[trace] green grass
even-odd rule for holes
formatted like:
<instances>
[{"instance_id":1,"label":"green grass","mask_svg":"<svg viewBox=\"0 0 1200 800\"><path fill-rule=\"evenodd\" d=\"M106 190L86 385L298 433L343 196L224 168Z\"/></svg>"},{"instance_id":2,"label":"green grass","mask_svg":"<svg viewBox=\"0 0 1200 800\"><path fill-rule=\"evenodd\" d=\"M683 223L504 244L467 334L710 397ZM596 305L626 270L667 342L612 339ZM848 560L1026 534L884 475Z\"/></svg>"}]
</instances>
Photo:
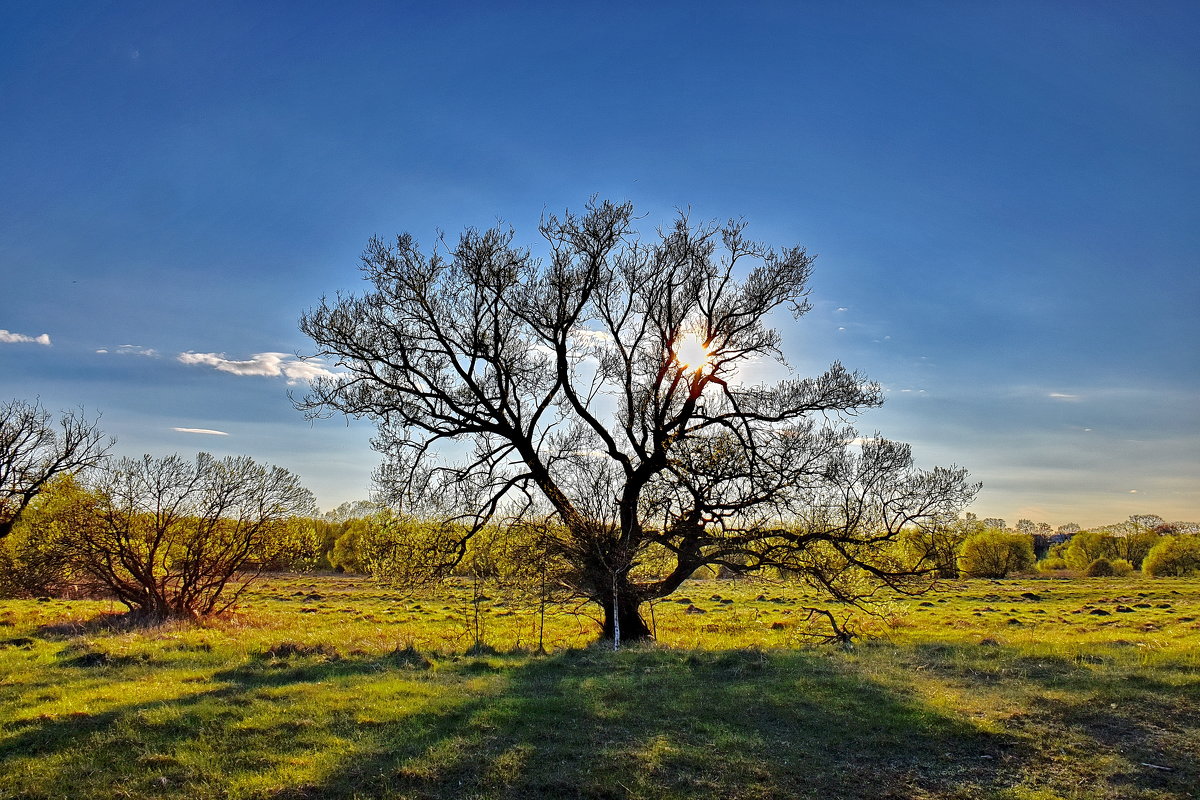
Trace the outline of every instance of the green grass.
<instances>
[{"instance_id":1,"label":"green grass","mask_svg":"<svg viewBox=\"0 0 1200 800\"><path fill-rule=\"evenodd\" d=\"M890 603L882 617L858 622L872 635L851 650L803 645L805 593L793 586L739 581L695 582L653 609L659 644L613 651L588 645L595 635L592 623L564 613L549 615L542 640L551 653L537 656L538 614L489 590L476 615L471 586L459 583L427 596L402 598L362 578L280 575L258 585L235 616L203 625L132 629L114 626L108 603L57 600L0 602L0 798L911 798L1183 798L1200 796L1200 581L1139 579L970 581L922 597ZM477 628L486 647L473 649Z\"/></svg>"}]
</instances>

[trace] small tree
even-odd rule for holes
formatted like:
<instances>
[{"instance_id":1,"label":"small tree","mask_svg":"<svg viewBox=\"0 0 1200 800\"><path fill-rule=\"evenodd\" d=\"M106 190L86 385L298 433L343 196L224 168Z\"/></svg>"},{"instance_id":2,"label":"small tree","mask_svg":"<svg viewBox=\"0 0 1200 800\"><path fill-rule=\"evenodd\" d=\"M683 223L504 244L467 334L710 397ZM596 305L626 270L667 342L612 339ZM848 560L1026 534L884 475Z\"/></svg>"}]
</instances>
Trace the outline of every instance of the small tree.
<instances>
[{"instance_id":1,"label":"small tree","mask_svg":"<svg viewBox=\"0 0 1200 800\"><path fill-rule=\"evenodd\" d=\"M276 527L269 542L265 540L256 559L264 559L251 565L271 571L292 571L305 572L328 566L325 531L331 525L326 520L303 517L293 517Z\"/></svg>"},{"instance_id":2,"label":"small tree","mask_svg":"<svg viewBox=\"0 0 1200 800\"><path fill-rule=\"evenodd\" d=\"M44 489L27 507L7 537L0 540L0 597L60 596L70 593L80 579L71 544L75 532L94 524L98 497L84 489L73 475L61 474L47 482Z\"/></svg>"},{"instance_id":3,"label":"small tree","mask_svg":"<svg viewBox=\"0 0 1200 800\"><path fill-rule=\"evenodd\" d=\"M1063 556L1072 570L1083 572L1095 559L1102 558L1112 561L1120 559L1130 562L1134 568L1141 568L1144 559L1161 537L1154 529L1132 527L1127 522L1101 530L1080 532L1074 535L1063 552Z\"/></svg>"},{"instance_id":4,"label":"small tree","mask_svg":"<svg viewBox=\"0 0 1200 800\"><path fill-rule=\"evenodd\" d=\"M264 565L271 562L284 538L289 518L315 511L314 499L293 474L281 468L258 464L248 457L215 458L202 452L191 463L175 455L163 458L122 459L100 474L92 486L99 500L89 523L73 531L72 547L79 564L97 588L114 596L136 615L149 621L206 616L228 609Z\"/></svg>"},{"instance_id":5,"label":"small tree","mask_svg":"<svg viewBox=\"0 0 1200 800\"><path fill-rule=\"evenodd\" d=\"M1081 531L1072 536L1063 552L1063 557L1070 569L1081 573L1095 560L1113 555L1113 550L1109 541L1110 537L1098 531Z\"/></svg>"},{"instance_id":6,"label":"small tree","mask_svg":"<svg viewBox=\"0 0 1200 800\"><path fill-rule=\"evenodd\" d=\"M959 554L959 569L965 576L980 578L1003 578L1011 573L1028 571L1035 565L1035 557L1031 538L1028 534L1012 533L990 529L973 535L964 541Z\"/></svg>"},{"instance_id":7,"label":"small tree","mask_svg":"<svg viewBox=\"0 0 1200 800\"><path fill-rule=\"evenodd\" d=\"M371 527L382 524L382 518L378 519L369 517L348 519L340 524L338 528L339 533L329 554L330 565L339 571L362 574L369 571L364 554L364 539L369 536Z\"/></svg>"},{"instance_id":8,"label":"small tree","mask_svg":"<svg viewBox=\"0 0 1200 800\"><path fill-rule=\"evenodd\" d=\"M1143 563L1143 570L1146 575L1153 577L1164 577L1168 576L1183 577L1200 574L1200 536L1166 536L1150 551Z\"/></svg>"},{"instance_id":9,"label":"small tree","mask_svg":"<svg viewBox=\"0 0 1200 800\"><path fill-rule=\"evenodd\" d=\"M1114 577L1125 577L1131 575L1134 571L1134 566L1129 560L1118 558L1110 561Z\"/></svg>"},{"instance_id":10,"label":"small tree","mask_svg":"<svg viewBox=\"0 0 1200 800\"><path fill-rule=\"evenodd\" d=\"M341 377L316 381L301 407L313 414L336 412L372 418L380 425L375 445L387 458L377 477L386 499L406 514L439 524L438 546L420 548L402 562L407 576L436 578L450 573L469 554L468 540L497 524L505 531L533 526L542 532L543 563L564 565L552 580L598 607L605 638L635 640L650 637L641 604L674 592L696 570L709 564L739 573L763 568L792 570L840 600L855 602L884 585L915 592L927 584L927 570L914 571L886 553L905 527L957 514L975 492L960 468L916 470L908 446L859 434L839 420L882 403L881 387L835 363L822 375L767 385L744 383L738 370L754 359L781 358L779 333L767 324L777 309L803 315L813 258L797 246L777 251L744 236L745 224L695 225L685 215L647 241L635 231L632 205L592 202L584 215L544 218L545 259L514 245L511 230L466 231L456 243L426 254L409 235L371 242L362 260L371 291L323 303L302 318L301 328L346 371Z\"/></svg>"},{"instance_id":11,"label":"small tree","mask_svg":"<svg viewBox=\"0 0 1200 800\"><path fill-rule=\"evenodd\" d=\"M1162 534L1152 528L1135 528L1124 535L1113 536L1110 545L1113 558L1128 560L1134 568L1141 568L1145 558L1152 549L1162 538Z\"/></svg>"},{"instance_id":12,"label":"small tree","mask_svg":"<svg viewBox=\"0 0 1200 800\"><path fill-rule=\"evenodd\" d=\"M959 577L958 554L963 543L967 538L984 530L986 525L973 514L968 512L960 519L938 520L929 525L911 527L902 533L900 542L908 557L914 560L915 565L932 567L939 578L955 578Z\"/></svg>"},{"instance_id":13,"label":"small tree","mask_svg":"<svg viewBox=\"0 0 1200 800\"><path fill-rule=\"evenodd\" d=\"M37 402L14 400L0 404L0 538L6 537L29 504L58 475L76 473L101 464L113 443L98 430L98 420L88 420L81 411L71 411L61 414L57 420Z\"/></svg>"}]
</instances>

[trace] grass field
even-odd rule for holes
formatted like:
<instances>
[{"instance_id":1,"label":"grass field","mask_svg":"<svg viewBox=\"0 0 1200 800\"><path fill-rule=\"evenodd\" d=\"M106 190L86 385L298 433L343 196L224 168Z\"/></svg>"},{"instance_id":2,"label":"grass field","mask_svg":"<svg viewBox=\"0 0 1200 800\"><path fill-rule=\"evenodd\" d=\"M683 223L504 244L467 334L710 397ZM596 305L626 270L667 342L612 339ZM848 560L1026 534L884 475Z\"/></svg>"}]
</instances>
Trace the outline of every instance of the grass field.
<instances>
[{"instance_id":1,"label":"grass field","mask_svg":"<svg viewBox=\"0 0 1200 800\"><path fill-rule=\"evenodd\" d=\"M536 656L541 621L536 609L514 605L464 583L427 596L403 598L363 578L276 576L258 584L233 617L203 625L128 630L113 624L108 603L57 600L0 602L0 798L791 798L1200 798L1200 581L1126 579L969 581L921 598L891 602L852 650L802 644L803 592L783 583L696 581L652 609L659 644L613 651L588 645L595 635L592 622L563 612L546 616L542 642L550 654Z\"/></svg>"}]
</instances>

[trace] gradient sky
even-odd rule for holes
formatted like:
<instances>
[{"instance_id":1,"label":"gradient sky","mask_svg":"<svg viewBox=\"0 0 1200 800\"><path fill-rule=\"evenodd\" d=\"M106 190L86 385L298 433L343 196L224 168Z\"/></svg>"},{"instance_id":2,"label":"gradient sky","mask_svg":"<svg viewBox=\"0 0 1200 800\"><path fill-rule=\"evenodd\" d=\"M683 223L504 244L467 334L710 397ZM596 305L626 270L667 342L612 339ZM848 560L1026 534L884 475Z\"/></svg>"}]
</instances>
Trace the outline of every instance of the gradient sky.
<instances>
[{"instance_id":1,"label":"gradient sky","mask_svg":"<svg viewBox=\"0 0 1200 800\"><path fill-rule=\"evenodd\" d=\"M1192 521L1200 516L1200 8L1196 3L947 2L932 3L204 3L0 2L0 395L98 412L121 454L243 453L298 472L324 507L367 496L377 456L369 448L370 424L333 420L309 424L288 402L310 373L294 357L311 347L295 326L300 312L340 289L362 290L357 259L370 236L410 231L421 241L504 219L531 245L542 210L580 209L590 195L633 202L653 226L688 205L696 219L747 218L753 238L819 253L809 316L780 319L791 364L807 374L837 358L887 387L886 407L860 416L860 428L912 443L921 465L960 463L985 485L973 509L978 515L1097 526L1143 512Z\"/></svg>"}]
</instances>

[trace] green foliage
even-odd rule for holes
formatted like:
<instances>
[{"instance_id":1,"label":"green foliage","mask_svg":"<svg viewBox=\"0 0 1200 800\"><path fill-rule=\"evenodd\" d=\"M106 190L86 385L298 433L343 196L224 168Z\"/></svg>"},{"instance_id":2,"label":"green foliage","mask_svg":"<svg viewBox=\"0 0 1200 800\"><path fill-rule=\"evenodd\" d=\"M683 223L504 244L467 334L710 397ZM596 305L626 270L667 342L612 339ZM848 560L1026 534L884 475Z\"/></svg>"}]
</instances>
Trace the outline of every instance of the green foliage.
<instances>
[{"instance_id":1,"label":"green foliage","mask_svg":"<svg viewBox=\"0 0 1200 800\"><path fill-rule=\"evenodd\" d=\"M1073 536L1063 552L1063 556L1069 568L1081 573L1087 569L1088 565L1097 559L1112 555L1112 551L1107 541L1112 538L1100 532L1094 531L1081 531Z\"/></svg>"},{"instance_id":2,"label":"green foliage","mask_svg":"<svg viewBox=\"0 0 1200 800\"><path fill-rule=\"evenodd\" d=\"M1125 577L1131 575L1134 571L1134 565L1125 559L1116 559L1111 561L1113 575L1117 577Z\"/></svg>"},{"instance_id":3,"label":"green foliage","mask_svg":"<svg viewBox=\"0 0 1200 800\"><path fill-rule=\"evenodd\" d=\"M967 577L988 578L1001 578L1013 573L1027 571L1033 567L1036 562L1031 535L1019 533L1010 533L992 529L988 529L968 537L961 546L958 559L959 570Z\"/></svg>"},{"instance_id":4,"label":"green foliage","mask_svg":"<svg viewBox=\"0 0 1200 800\"><path fill-rule=\"evenodd\" d=\"M1083 573L1085 577L1110 577L1115 574L1113 564L1107 558L1101 557L1095 559L1087 565Z\"/></svg>"},{"instance_id":5,"label":"green foliage","mask_svg":"<svg viewBox=\"0 0 1200 800\"><path fill-rule=\"evenodd\" d=\"M94 523L99 497L83 489L73 475L65 474L52 479L21 515L9 536L0 540L0 597L60 596L68 593L78 577L78 566L71 547L72 532Z\"/></svg>"},{"instance_id":6,"label":"green foliage","mask_svg":"<svg viewBox=\"0 0 1200 800\"><path fill-rule=\"evenodd\" d=\"M1182 577L1200 574L1200 536L1166 536L1151 550L1142 565L1145 574L1152 577L1175 576Z\"/></svg>"},{"instance_id":7,"label":"green foliage","mask_svg":"<svg viewBox=\"0 0 1200 800\"><path fill-rule=\"evenodd\" d=\"M1056 556L1050 556L1038 563L1037 567L1040 572L1057 572L1069 569L1067 563L1063 558Z\"/></svg>"},{"instance_id":8,"label":"green foliage","mask_svg":"<svg viewBox=\"0 0 1200 800\"><path fill-rule=\"evenodd\" d=\"M296 517L283 521L274 528L269 539L264 537L258 557L260 566L273 570L298 571L310 571L327 565L324 529L328 524L324 521L301 517Z\"/></svg>"},{"instance_id":9,"label":"green foliage","mask_svg":"<svg viewBox=\"0 0 1200 800\"><path fill-rule=\"evenodd\" d=\"M378 520L368 518L349 519L337 527L337 536L328 557L329 563L335 570L353 574L365 574L369 572L368 562L362 548L366 537L370 536L372 526L382 523Z\"/></svg>"},{"instance_id":10,"label":"green foliage","mask_svg":"<svg viewBox=\"0 0 1200 800\"><path fill-rule=\"evenodd\" d=\"M1155 530L1142 528L1126 535L1113 537L1110 544L1112 556L1128 561L1135 569L1140 568L1149 552L1161 539L1162 535Z\"/></svg>"},{"instance_id":11,"label":"green foliage","mask_svg":"<svg viewBox=\"0 0 1200 800\"><path fill-rule=\"evenodd\" d=\"M1160 540L1161 536L1153 530L1122 525L1115 526L1113 530L1080 532L1074 535L1062 553L1071 569L1082 572L1094 561L1099 558L1104 558L1110 561L1121 559L1128 561L1136 569L1141 567L1144 559L1154 545Z\"/></svg>"},{"instance_id":12,"label":"green foliage","mask_svg":"<svg viewBox=\"0 0 1200 800\"><path fill-rule=\"evenodd\" d=\"M315 508L312 496L295 475L282 468L259 464L246 456L217 459L203 452L190 462L179 457L122 459L106 469L95 482L96 512L87 523L70 531L73 556L94 587L112 596L139 617L150 621L207 616L225 611L263 567L271 563L292 537L308 537L309 530L294 518Z\"/></svg>"},{"instance_id":13,"label":"green foliage","mask_svg":"<svg viewBox=\"0 0 1200 800\"><path fill-rule=\"evenodd\" d=\"M900 546L911 562L915 569L934 569L939 578L955 578L959 577L958 552L966 538L985 529L984 523L980 521L972 513L966 513L962 519L940 520L929 526L905 528L899 538Z\"/></svg>"}]
</instances>

